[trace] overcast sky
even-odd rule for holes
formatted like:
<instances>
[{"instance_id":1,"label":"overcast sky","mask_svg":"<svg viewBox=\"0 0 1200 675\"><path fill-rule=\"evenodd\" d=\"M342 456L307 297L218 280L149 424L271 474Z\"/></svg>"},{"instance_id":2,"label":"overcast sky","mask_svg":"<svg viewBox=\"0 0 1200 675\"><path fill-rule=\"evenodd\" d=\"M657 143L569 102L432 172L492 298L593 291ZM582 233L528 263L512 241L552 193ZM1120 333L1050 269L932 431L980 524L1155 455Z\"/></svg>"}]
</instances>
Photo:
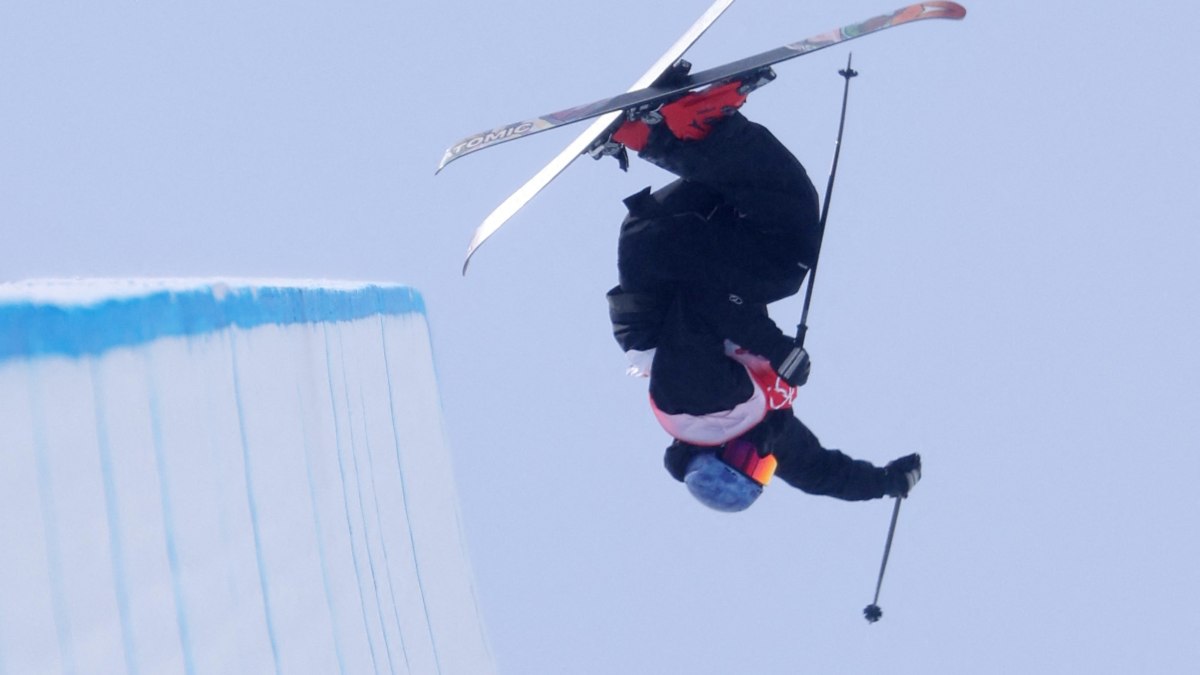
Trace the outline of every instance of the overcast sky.
<instances>
[{"instance_id":1,"label":"overcast sky","mask_svg":"<svg viewBox=\"0 0 1200 675\"><path fill-rule=\"evenodd\" d=\"M1200 660L1199 594L1200 366L1200 190L1195 3L973 1L966 20L905 26L783 64L776 82L752 95L744 111L786 141L822 188L834 146L843 64L852 49L855 68L843 156L809 325L814 371L796 410L827 445L878 463L919 450L927 472L902 511L875 626L865 623L890 515L890 502L841 503L773 484L754 509L735 517L703 510L660 467L667 438L649 415L644 381L629 379L609 331L603 294L615 281L615 244L624 196L669 176L641 162L622 175L611 161L581 160L478 252L466 279L458 274L470 233L488 212L575 136L570 128L488 150L432 175L445 147L466 134L623 91L706 7L706 1L646 2L399 3L231 2L201 3L4 3L0 12L0 281L63 276L258 276L392 281L411 284L425 294L478 595L500 672L508 673L1072 672L1183 672ZM895 9L899 2L739 0L688 55L700 69ZM790 331L801 307L794 299L771 310Z\"/></svg>"}]
</instances>

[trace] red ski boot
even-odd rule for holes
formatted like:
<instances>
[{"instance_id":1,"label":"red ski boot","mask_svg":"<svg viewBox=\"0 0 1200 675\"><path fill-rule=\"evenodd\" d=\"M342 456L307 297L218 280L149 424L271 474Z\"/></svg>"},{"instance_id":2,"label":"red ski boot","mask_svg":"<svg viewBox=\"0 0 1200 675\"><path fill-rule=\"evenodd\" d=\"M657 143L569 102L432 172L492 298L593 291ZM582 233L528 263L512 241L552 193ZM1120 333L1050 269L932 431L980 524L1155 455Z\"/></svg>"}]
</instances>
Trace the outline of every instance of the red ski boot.
<instances>
[{"instance_id":1,"label":"red ski boot","mask_svg":"<svg viewBox=\"0 0 1200 675\"><path fill-rule=\"evenodd\" d=\"M719 120L733 113L746 102L748 91L741 81L732 81L700 91L691 92L638 119L626 121L612 136L612 140L636 151L642 151L650 135L650 122L665 122L673 135L680 140L700 140L706 137Z\"/></svg>"}]
</instances>

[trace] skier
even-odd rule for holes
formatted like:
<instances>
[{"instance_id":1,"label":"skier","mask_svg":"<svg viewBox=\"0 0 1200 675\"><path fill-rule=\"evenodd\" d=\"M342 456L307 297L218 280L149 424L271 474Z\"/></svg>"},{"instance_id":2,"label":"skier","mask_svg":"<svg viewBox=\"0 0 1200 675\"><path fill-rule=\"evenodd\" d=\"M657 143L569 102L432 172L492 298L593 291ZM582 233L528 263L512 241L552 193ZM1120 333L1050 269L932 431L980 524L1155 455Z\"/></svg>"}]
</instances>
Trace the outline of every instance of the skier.
<instances>
[{"instance_id":1,"label":"skier","mask_svg":"<svg viewBox=\"0 0 1200 675\"><path fill-rule=\"evenodd\" d=\"M796 293L817 257L820 238L817 193L801 163L766 129L736 112L746 100L737 81L688 95L659 109L651 118L626 122L611 138L681 178L655 192L646 189L624 200L630 212L622 225L618 248L619 285L607 294L615 337L632 361L631 373L649 376L652 409L665 430L675 438L663 458L668 472L701 502L720 511L739 511L751 506L773 474L805 492L853 501L907 494L920 478L920 456L908 454L882 468L821 446L816 436L791 413L791 403L810 370L808 354L770 320L765 305Z\"/></svg>"}]
</instances>

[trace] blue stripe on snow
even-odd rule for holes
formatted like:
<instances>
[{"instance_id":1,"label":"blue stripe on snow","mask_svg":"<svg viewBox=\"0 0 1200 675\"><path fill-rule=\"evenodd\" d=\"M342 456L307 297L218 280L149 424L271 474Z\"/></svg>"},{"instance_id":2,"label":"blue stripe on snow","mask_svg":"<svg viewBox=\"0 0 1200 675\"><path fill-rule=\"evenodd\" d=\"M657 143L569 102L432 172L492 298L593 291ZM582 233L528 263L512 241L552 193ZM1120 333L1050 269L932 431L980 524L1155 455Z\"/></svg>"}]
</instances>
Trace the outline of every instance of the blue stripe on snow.
<instances>
[{"instance_id":1,"label":"blue stripe on snow","mask_svg":"<svg viewBox=\"0 0 1200 675\"><path fill-rule=\"evenodd\" d=\"M342 490L343 506L349 538L351 555L359 598L364 635L367 641L371 658L373 672L378 673L379 669L375 646L370 629L356 543L354 525L352 517L346 468L345 469L343 434L338 415L337 398L335 391L334 376L329 332L327 326L323 326L322 331L325 347L326 370L330 399L329 399L332 416L340 483Z\"/></svg>"},{"instance_id":2,"label":"blue stripe on snow","mask_svg":"<svg viewBox=\"0 0 1200 675\"><path fill-rule=\"evenodd\" d=\"M371 537L363 495L363 479L358 460L358 446L355 433L356 424L354 419L350 396L350 389L345 361L345 350L340 353L342 364L342 389L345 399L349 424L348 428L350 440L350 453L354 475L359 514L363 524L364 545L376 607L376 612L378 617L388 663L388 673L395 673L391 645L384 617L374 556L371 551ZM365 436L365 422L363 422L363 431Z\"/></svg>"},{"instance_id":3,"label":"blue stripe on snow","mask_svg":"<svg viewBox=\"0 0 1200 675\"><path fill-rule=\"evenodd\" d=\"M46 419L43 394L36 385L39 379L38 364L31 364L29 375L30 407L34 433L35 465L40 511L42 517L47 570L51 596L51 605L59 648L60 670L65 675L74 675L77 671L74 650L74 645L66 592L63 586L63 564L60 540L62 533L58 523L51 466L50 446L45 435Z\"/></svg>"},{"instance_id":4,"label":"blue stripe on snow","mask_svg":"<svg viewBox=\"0 0 1200 675\"><path fill-rule=\"evenodd\" d=\"M196 671L186 599L178 550L176 521L171 492L171 482L167 465L168 449L163 439L163 417L160 411L159 388L152 365L147 363L147 387L150 412L151 430L163 522L165 550L171 578L171 585L175 609L175 616L179 637L185 675L195 675Z\"/></svg>"},{"instance_id":5,"label":"blue stripe on snow","mask_svg":"<svg viewBox=\"0 0 1200 675\"><path fill-rule=\"evenodd\" d=\"M387 544L387 530L384 526L375 478L377 474L374 466L373 455L369 433L364 433L364 439L368 468L367 473L372 495L375 518L380 535L380 543L383 559L384 578L386 582L393 615L400 640L400 645L404 659L406 673L413 671L411 665L404 636L403 625L398 614L398 607ZM367 408L365 393L360 385L359 392L360 406L364 412L364 427L370 428L368 422L365 418ZM383 628L386 637L386 624Z\"/></svg>"},{"instance_id":6,"label":"blue stripe on snow","mask_svg":"<svg viewBox=\"0 0 1200 675\"><path fill-rule=\"evenodd\" d=\"M234 326L245 329L259 326L351 321L378 314L400 315L426 312L422 295L410 287L366 285L351 289L308 287L223 287L217 290L207 285L188 290L158 290L135 297L116 298L89 305L28 301L0 304L0 362L16 358L53 355L74 357L101 354L111 349L148 343L159 338L202 335Z\"/></svg>"},{"instance_id":7,"label":"blue stripe on snow","mask_svg":"<svg viewBox=\"0 0 1200 675\"><path fill-rule=\"evenodd\" d=\"M441 674L441 658L433 629L433 622L430 614L421 572L421 568L417 553L417 543L413 529L412 514L409 504L407 481L402 461L401 438L396 418L396 401L390 375L391 369L388 354L386 329L381 321L380 333L385 372L389 374L387 379L388 393L388 404L394 448L401 489L401 496L410 546L414 573L416 578L418 591L425 618L426 629L431 644L437 674Z\"/></svg>"},{"instance_id":8,"label":"blue stripe on snow","mask_svg":"<svg viewBox=\"0 0 1200 675\"><path fill-rule=\"evenodd\" d=\"M275 675L282 675L281 663L272 610L270 588L264 553L251 461L252 454L247 433L245 408L243 404L242 389L237 358L237 348L231 335L230 348L232 360L233 389L241 443L248 511L253 535L256 559L262 596L266 631L273 660Z\"/></svg>"},{"instance_id":9,"label":"blue stripe on snow","mask_svg":"<svg viewBox=\"0 0 1200 675\"><path fill-rule=\"evenodd\" d=\"M331 586L328 560L325 549L326 541L318 498L317 484L313 470L313 457L315 450L309 433L304 433L302 437L307 483L316 543L316 548L321 574L325 600L329 615L332 632L331 636L338 668L339 675L346 675L346 668L341 643L340 628L333 590ZM298 384L297 393L298 409L304 409L303 395Z\"/></svg>"},{"instance_id":10,"label":"blue stripe on snow","mask_svg":"<svg viewBox=\"0 0 1200 675\"><path fill-rule=\"evenodd\" d=\"M90 367L96 423L96 434L104 498L115 594L121 631L124 662L128 675L136 675L138 660L135 649L133 623L131 614L128 582L125 565L121 521L117 502L118 494L113 467L113 451L108 435L107 415L98 365L93 361Z\"/></svg>"}]
</instances>

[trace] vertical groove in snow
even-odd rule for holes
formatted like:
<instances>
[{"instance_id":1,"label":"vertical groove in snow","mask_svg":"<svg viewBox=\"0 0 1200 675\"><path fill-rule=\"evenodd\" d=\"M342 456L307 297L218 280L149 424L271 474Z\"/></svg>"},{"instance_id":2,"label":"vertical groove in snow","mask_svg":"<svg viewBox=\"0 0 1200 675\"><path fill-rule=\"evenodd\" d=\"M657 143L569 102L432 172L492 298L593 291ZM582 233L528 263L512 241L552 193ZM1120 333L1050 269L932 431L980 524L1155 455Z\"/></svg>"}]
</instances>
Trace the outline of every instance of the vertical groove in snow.
<instances>
[{"instance_id":1,"label":"vertical groove in snow","mask_svg":"<svg viewBox=\"0 0 1200 675\"><path fill-rule=\"evenodd\" d=\"M346 370L345 351L344 345L339 351L340 364L342 368L342 394L347 409L351 456L359 515L362 519L364 540L376 612L388 662L388 673L394 673L392 650L386 627L374 557L371 551L371 542L370 529L367 525L366 509L363 497L363 483L358 458L358 448L359 444L356 440L353 407L350 397L348 377Z\"/></svg>"},{"instance_id":2,"label":"vertical groove in snow","mask_svg":"<svg viewBox=\"0 0 1200 675\"><path fill-rule=\"evenodd\" d=\"M72 632L67 608L68 604L63 585L63 570L52 473L46 436L46 418L42 393L39 385L40 367L34 362L28 368L29 379L31 422L34 441L34 452L38 486L39 506L42 518L53 615L63 675L74 675L77 671L74 654Z\"/></svg>"},{"instance_id":3,"label":"vertical groove in snow","mask_svg":"<svg viewBox=\"0 0 1200 675\"><path fill-rule=\"evenodd\" d=\"M421 601L427 631L434 657L437 673L441 674L441 663L422 579L409 503L405 473L403 467L400 437L395 411L396 407L387 347L386 332L382 316L380 322L380 334L385 372L387 373L389 414L393 438L394 449L401 488L402 501L404 508L412 555L412 562Z\"/></svg>"},{"instance_id":4,"label":"vertical groove in snow","mask_svg":"<svg viewBox=\"0 0 1200 675\"><path fill-rule=\"evenodd\" d=\"M88 359L95 419L97 448L99 456L100 475L103 491L115 596L119 617L123 658L127 672L134 675L138 672L129 602L128 585L122 545L121 526L118 504L117 490L114 479L112 450L106 420L101 374L97 357Z\"/></svg>"},{"instance_id":5,"label":"vertical groove in snow","mask_svg":"<svg viewBox=\"0 0 1200 675\"><path fill-rule=\"evenodd\" d=\"M373 498L376 521L380 534L380 546L383 558L385 579L392 608L392 613L396 623L406 672L411 672L411 666L404 638L403 626L400 619L398 605L395 594L387 545L386 531L384 527L375 479L375 471L369 434L367 433L364 441L368 465L368 473ZM362 410L366 410L365 395L360 385L359 394ZM364 429L367 422L364 411Z\"/></svg>"},{"instance_id":6,"label":"vertical groove in snow","mask_svg":"<svg viewBox=\"0 0 1200 675\"><path fill-rule=\"evenodd\" d=\"M339 472L346 523L349 538L352 562L354 568L364 631L368 644L374 673L378 673L378 661L367 614L366 601L363 592L363 582L361 575L350 505L345 467L343 436L337 408L337 398L334 386L333 359L328 327L323 325L326 368L330 405L333 422Z\"/></svg>"},{"instance_id":7,"label":"vertical groove in snow","mask_svg":"<svg viewBox=\"0 0 1200 675\"><path fill-rule=\"evenodd\" d=\"M165 549L169 570L178 631L185 674L192 675L196 672L190 632L187 616L187 605L182 583L176 532L176 523L172 501L166 450L163 437L158 384L155 376L153 359L147 354L146 359L147 387L153 448L159 488L159 495L162 511Z\"/></svg>"},{"instance_id":8,"label":"vertical groove in snow","mask_svg":"<svg viewBox=\"0 0 1200 675\"><path fill-rule=\"evenodd\" d=\"M474 592L453 488L424 301L411 287L344 282L265 282L205 280L83 280L0 284L0 412L0 451L14 453L0 498L6 540L0 591L11 611L0 624L0 674L61 673L256 672L421 673L486 675L495 671Z\"/></svg>"},{"instance_id":9,"label":"vertical groove in snow","mask_svg":"<svg viewBox=\"0 0 1200 675\"><path fill-rule=\"evenodd\" d=\"M329 566L325 549L325 535L318 501L316 484L313 473L313 449L309 434L305 433L303 439L304 462L314 529L316 537L316 551L320 568L324 596L330 620L335 657L338 665L338 672L342 675L346 675L345 659L341 642L338 617L335 608L333 593L330 582ZM303 410L303 396L297 384L296 400L298 409Z\"/></svg>"},{"instance_id":10,"label":"vertical groove in snow","mask_svg":"<svg viewBox=\"0 0 1200 675\"><path fill-rule=\"evenodd\" d=\"M263 601L264 616L276 675L281 675L281 664L271 606L269 582L264 559L258 511L254 488L251 455L246 428L246 417L238 365L236 331L230 330L230 349L233 386L242 454L247 501L253 534L255 552Z\"/></svg>"}]
</instances>

